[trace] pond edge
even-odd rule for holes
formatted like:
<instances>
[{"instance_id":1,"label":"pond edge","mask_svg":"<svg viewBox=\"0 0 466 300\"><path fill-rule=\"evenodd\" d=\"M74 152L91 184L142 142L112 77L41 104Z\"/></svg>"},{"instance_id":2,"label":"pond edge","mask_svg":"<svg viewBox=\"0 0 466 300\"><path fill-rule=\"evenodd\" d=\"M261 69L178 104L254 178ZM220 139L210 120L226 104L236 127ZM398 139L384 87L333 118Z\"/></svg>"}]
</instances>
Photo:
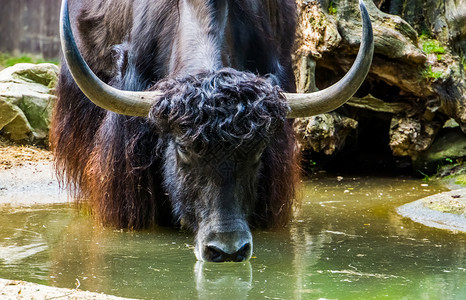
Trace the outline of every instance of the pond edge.
<instances>
[{"instance_id":1,"label":"pond edge","mask_svg":"<svg viewBox=\"0 0 466 300\"><path fill-rule=\"evenodd\" d=\"M397 208L397 213L404 217L408 218L414 221L430 227L448 230L455 232L466 232L466 216L434 210L426 207L424 204L429 201L444 201L448 199L459 197L460 198L466 198L466 189L455 190L437 194L408 203Z\"/></svg>"}]
</instances>

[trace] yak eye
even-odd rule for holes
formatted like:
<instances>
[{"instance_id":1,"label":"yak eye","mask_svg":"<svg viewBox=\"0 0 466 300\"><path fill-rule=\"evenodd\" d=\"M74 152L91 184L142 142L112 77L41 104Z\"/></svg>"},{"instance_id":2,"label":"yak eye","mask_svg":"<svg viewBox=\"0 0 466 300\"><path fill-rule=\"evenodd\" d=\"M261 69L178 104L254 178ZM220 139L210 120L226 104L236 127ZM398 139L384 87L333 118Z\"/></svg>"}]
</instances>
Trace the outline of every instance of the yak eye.
<instances>
[{"instance_id":1,"label":"yak eye","mask_svg":"<svg viewBox=\"0 0 466 300\"><path fill-rule=\"evenodd\" d=\"M178 156L184 163L188 163L188 152L185 146L183 146L179 144L177 144L176 147L176 151Z\"/></svg>"},{"instance_id":2,"label":"yak eye","mask_svg":"<svg viewBox=\"0 0 466 300\"><path fill-rule=\"evenodd\" d=\"M181 153L186 154L187 152L186 147L179 144L177 144L177 151Z\"/></svg>"}]
</instances>

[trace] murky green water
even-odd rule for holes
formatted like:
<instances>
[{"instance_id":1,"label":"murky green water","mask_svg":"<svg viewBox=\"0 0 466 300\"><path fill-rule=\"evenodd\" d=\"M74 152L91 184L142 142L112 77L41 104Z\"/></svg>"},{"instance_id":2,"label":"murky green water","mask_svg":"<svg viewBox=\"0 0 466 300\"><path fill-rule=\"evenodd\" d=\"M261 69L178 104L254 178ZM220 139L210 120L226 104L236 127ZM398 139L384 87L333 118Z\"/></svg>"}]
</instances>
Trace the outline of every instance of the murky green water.
<instances>
[{"instance_id":1,"label":"murky green water","mask_svg":"<svg viewBox=\"0 0 466 300\"><path fill-rule=\"evenodd\" d=\"M78 281L81 289L107 293L127 297L161 299L369 299L466 299L466 234L456 233L429 228L398 216L394 210L400 205L443 190L440 186L409 179L357 178L327 178L307 181L304 189L302 207L290 227L278 232L254 232L254 256L249 263L204 264L196 262L192 250L192 235L173 229L160 229L155 232L122 232L96 227L89 217L76 215L75 210L65 206L43 206L26 209L5 209L0 212L0 277L25 280L61 287L75 288Z\"/></svg>"}]
</instances>

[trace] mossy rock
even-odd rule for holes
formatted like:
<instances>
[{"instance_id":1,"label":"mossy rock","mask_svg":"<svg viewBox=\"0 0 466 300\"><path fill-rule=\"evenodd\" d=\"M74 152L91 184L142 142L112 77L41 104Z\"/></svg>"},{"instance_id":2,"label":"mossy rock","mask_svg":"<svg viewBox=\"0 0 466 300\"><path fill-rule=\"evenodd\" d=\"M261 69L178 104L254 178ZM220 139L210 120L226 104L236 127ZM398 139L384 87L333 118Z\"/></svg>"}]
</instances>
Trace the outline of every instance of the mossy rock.
<instances>
[{"instance_id":1,"label":"mossy rock","mask_svg":"<svg viewBox=\"0 0 466 300\"><path fill-rule=\"evenodd\" d=\"M466 174L461 174L463 175L459 175L455 177L455 184L463 186L466 186Z\"/></svg>"},{"instance_id":2,"label":"mossy rock","mask_svg":"<svg viewBox=\"0 0 466 300\"><path fill-rule=\"evenodd\" d=\"M455 232L466 232L466 189L460 189L432 195L427 197L401 206L396 209L398 213L403 216L425 225L432 227L449 230Z\"/></svg>"},{"instance_id":3,"label":"mossy rock","mask_svg":"<svg viewBox=\"0 0 466 300\"><path fill-rule=\"evenodd\" d=\"M26 140L33 141L46 139L48 135L52 110L55 102L56 97L53 95L54 87L57 81L58 71L58 67L53 64L26 64L22 63L5 69L0 72L0 129L4 136L12 140L19 141Z\"/></svg>"},{"instance_id":4,"label":"mossy rock","mask_svg":"<svg viewBox=\"0 0 466 300\"><path fill-rule=\"evenodd\" d=\"M442 212L455 214L458 215L462 215L466 216L466 199L464 199L462 195L458 194L459 195L450 195L450 197L446 197L432 198L424 201L424 206L430 209Z\"/></svg>"},{"instance_id":5,"label":"mossy rock","mask_svg":"<svg viewBox=\"0 0 466 300\"><path fill-rule=\"evenodd\" d=\"M466 135L458 127L444 130L430 147L413 160L413 168L424 173L431 175L435 173L444 165L453 163L458 159L466 157Z\"/></svg>"}]
</instances>

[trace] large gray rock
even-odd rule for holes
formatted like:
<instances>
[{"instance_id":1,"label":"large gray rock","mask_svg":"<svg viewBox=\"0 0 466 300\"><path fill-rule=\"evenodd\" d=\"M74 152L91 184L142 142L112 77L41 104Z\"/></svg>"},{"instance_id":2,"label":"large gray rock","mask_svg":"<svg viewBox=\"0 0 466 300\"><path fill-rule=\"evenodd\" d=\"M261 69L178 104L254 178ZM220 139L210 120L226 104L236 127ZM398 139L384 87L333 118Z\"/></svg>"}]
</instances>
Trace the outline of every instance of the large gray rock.
<instances>
[{"instance_id":1,"label":"large gray rock","mask_svg":"<svg viewBox=\"0 0 466 300\"><path fill-rule=\"evenodd\" d=\"M458 128L453 128L445 129L442 133L427 150L420 153L413 161L413 168L429 175L434 174L444 165L450 164L458 159L463 160L466 156L466 135Z\"/></svg>"},{"instance_id":2,"label":"large gray rock","mask_svg":"<svg viewBox=\"0 0 466 300\"><path fill-rule=\"evenodd\" d=\"M430 196L404 205L397 208L398 213L403 216L430 227L450 230L456 232L466 232L466 216L465 212L466 202L466 189L460 189L441 193Z\"/></svg>"},{"instance_id":3,"label":"large gray rock","mask_svg":"<svg viewBox=\"0 0 466 300\"><path fill-rule=\"evenodd\" d=\"M48 137L51 115L56 98L53 94L54 87L56 83L58 74L58 66L51 64L19 64L0 71L0 134L14 141L23 141L21 140L34 141L43 140Z\"/></svg>"}]
</instances>

